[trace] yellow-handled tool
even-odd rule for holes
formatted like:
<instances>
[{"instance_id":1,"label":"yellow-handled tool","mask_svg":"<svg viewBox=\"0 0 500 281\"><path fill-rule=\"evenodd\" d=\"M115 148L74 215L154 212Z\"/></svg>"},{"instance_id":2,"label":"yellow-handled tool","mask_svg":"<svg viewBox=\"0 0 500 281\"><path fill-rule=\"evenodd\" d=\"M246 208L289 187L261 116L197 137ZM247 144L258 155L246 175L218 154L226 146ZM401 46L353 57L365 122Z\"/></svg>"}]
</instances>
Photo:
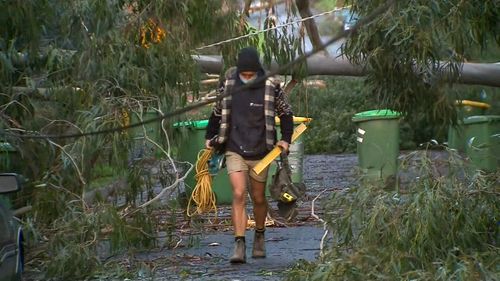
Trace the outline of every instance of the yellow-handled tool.
<instances>
[{"instance_id":1,"label":"yellow-handled tool","mask_svg":"<svg viewBox=\"0 0 500 281\"><path fill-rule=\"evenodd\" d=\"M296 198L292 195L286 192L284 192L281 196L281 200L284 202L289 203L295 200Z\"/></svg>"},{"instance_id":2,"label":"yellow-handled tool","mask_svg":"<svg viewBox=\"0 0 500 281\"><path fill-rule=\"evenodd\" d=\"M271 164L273 160L277 158L280 154L282 149L278 146L276 146L273 150L266 155L256 166L254 166L253 170L256 174L260 174L267 166ZM307 126L303 123L302 123L296 127L293 133L291 141L294 142L307 128Z\"/></svg>"}]
</instances>

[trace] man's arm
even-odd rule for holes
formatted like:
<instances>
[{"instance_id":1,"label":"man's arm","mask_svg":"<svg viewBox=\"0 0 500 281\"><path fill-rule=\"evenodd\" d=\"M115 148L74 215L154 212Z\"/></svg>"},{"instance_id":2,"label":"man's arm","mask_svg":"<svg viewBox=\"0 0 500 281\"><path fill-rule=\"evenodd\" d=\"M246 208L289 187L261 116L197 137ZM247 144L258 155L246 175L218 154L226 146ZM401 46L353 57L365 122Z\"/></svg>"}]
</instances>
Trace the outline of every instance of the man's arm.
<instances>
[{"instance_id":1,"label":"man's arm","mask_svg":"<svg viewBox=\"0 0 500 281\"><path fill-rule=\"evenodd\" d=\"M219 129L220 125L222 109L222 100L218 100L215 104L212 110L211 116L209 118L208 124L206 129L205 138L207 140L211 140L214 136L218 134ZM217 91L217 95L220 95L224 93L224 83L220 81Z\"/></svg>"},{"instance_id":2,"label":"man's arm","mask_svg":"<svg viewBox=\"0 0 500 281\"><path fill-rule=\"evenodd\" d=\"M282 88L277 84L275 90L275 106L276 114L280 119L281 140L289 144L291 143L291 139L293 132L293 114L292 109L290 105L286 99L286 95Z\"/></svg>"}]
</instances>

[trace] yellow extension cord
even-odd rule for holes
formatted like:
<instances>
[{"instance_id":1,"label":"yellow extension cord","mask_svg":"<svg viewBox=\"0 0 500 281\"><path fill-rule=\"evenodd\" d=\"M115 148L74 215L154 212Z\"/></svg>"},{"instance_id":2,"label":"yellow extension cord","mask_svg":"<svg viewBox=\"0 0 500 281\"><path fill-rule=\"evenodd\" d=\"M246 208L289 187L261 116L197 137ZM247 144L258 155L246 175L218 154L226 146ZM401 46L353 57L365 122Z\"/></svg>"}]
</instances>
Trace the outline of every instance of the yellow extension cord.
<instances>
[{"instance_id":1,"label":"yellow extension cord","mask_svg":"<svg viewBox=\"0 0 500 281\"><path fill-rule=\"evenodd\" d=\"M187 215L191 217L192 215L197 214L201 214L205 212L209 212L213 210L217 217L217 210L215 194L212 189L212 178L209 172L208 162L212 156L213 151L210 149L203 149L199 151L197 160L196 165L196 173L195 177L196 181L196 185L191 194L190 198L188 202L187 211ZM191 213L191 205L193 201L196 205L196 209Z\"/></svg>"}]
</instances>

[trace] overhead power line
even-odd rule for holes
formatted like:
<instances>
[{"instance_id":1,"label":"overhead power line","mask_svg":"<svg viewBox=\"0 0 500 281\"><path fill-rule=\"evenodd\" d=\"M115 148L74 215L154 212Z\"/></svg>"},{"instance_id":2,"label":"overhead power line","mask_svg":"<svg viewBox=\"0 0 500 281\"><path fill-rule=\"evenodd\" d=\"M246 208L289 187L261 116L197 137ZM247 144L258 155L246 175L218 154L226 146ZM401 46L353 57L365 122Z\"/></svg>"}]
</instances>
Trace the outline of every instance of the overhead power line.
<instances>
[{"instance_id":1,"label":"overhead power line","mask_svg":"<svg viewBox=\"0 0 500 281\"><path fill-rule=\"evenodd\" d=\"M278 25L247 34L240 36L228 39L211 44L204 46L196 48L195 50L202 50L208 48L217 46L236 41L253 36L264 33L281 28L296 24L319 17L331 14L346 8L351 7L349 6L346 7L338 8L328 11L313 15L309 17L303 18L302 19Z\"/></svg>"}]
</instances>

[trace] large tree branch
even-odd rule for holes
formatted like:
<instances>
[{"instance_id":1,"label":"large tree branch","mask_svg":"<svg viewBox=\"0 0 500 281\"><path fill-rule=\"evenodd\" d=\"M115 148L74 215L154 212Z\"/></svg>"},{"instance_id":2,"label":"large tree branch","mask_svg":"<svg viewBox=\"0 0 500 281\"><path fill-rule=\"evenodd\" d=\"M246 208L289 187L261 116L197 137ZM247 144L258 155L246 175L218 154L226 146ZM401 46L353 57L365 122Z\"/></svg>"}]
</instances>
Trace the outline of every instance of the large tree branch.
<instances>
[{"instance_id":1,"label":"large tree branch","mask_svg":"<svg viewBox=\"0 0 500 281\"><path fill-rule=\"evenodd\" d=\"M322 42L319 33L318 29L314 20L315 19L310 19L305 21L304 20L304 24L306 28L306 29L314 50L320 49L322 45ZM296 0L296 5L300 14L301 18L305 18L310 17L313 15L310 9L309 0ZM326 49L323 51L326 53Z\"/></svg>"},{"instance_id":2,"label":"large tree branch","mask_svg":"<svg viewBox=\"0 0 500 281\"><path fill-rule=\"evenodd\" d=\"M339 57L337 58L321 55L316 55L307 59L307 71L308 75L352 76L358 77L366 75L363 66L351 64L347 59ZM457 83L464 84L471 84L495 87L500 87L500 63L464 63L459 72ZM199 65L202 72L211 73L220 73L222 68L222 58L219 56L193 56ZM278 70L278 65L274 62L271 66L271 70ZM279 74L286 75L291 74L289 69L288 69ZM447 77L449 73L440 73ZM442 68L443 72L448 68Z\"/></svg>"},{"instance_id":3,"label":"large tree branch","mask_svg":"<svg viewBox=\"0 0 500 281\"><path fill-rule=\"evenodd\" d=\"M252 2L252 0L245 0L242 14L246 15L248 18L250 15L250 9Z\"/></svg>"}]
</instances>

